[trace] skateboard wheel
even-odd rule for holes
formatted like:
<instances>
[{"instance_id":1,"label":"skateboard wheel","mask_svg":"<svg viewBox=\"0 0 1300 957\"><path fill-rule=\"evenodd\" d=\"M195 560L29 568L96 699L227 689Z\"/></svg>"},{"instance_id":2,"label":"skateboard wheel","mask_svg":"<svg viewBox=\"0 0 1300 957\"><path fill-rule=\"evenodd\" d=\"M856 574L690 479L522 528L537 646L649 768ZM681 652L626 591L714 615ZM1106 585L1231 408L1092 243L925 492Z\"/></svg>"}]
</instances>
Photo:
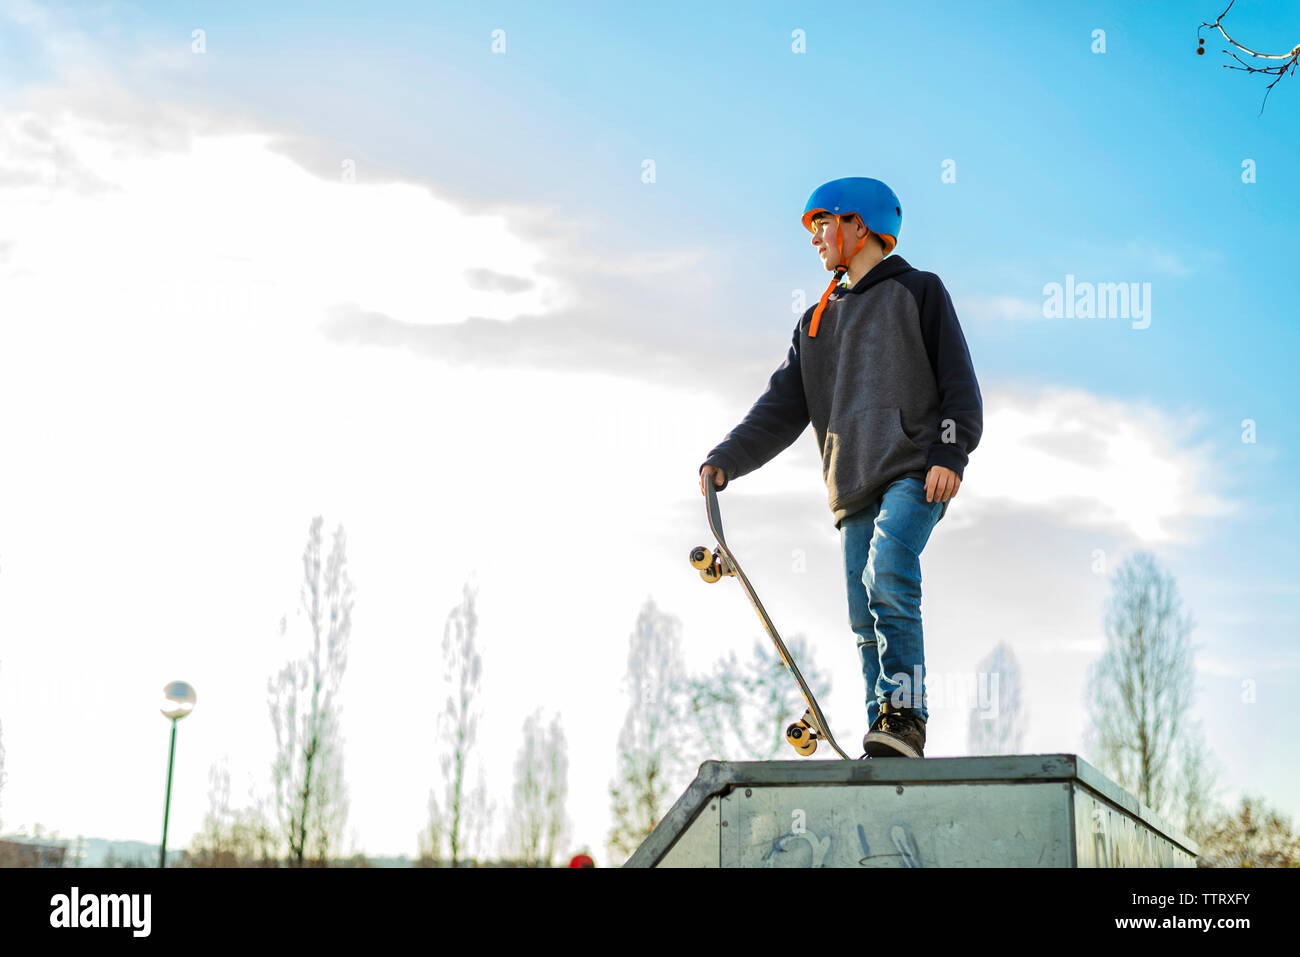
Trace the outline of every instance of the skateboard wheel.
<instances>
[{"instance_id":1,"label":"skateboard wheel","mask_svg":"<svg viewBox=\"0 0 1300 957\"><path fill-rule=\"evenodd\" d=\"M709 550L703 546L697 546L690 551L690 562L693 567L702 570L708 568L713 562L713 558Z\"/></svg>"},{"instance_id":2,"label":"skateboard wheel","mask_svg":"<svg viewBox=\"0 0 1300 957\"><path fill-rule=\"evenodd\" d=\"M703 580L708 583L714 583L720 580L720 575L716 566L711 566L701 570L700 575Z\"/></svg>"},{"instance_id":3,"label":"skateboard wheel","mask_svg":"<svg viewBox=\"0 0 1300 957\"><path fill-rule=\"evenodd\" d=\"M787 740L796 751L798 753L804 756L812 755L815 752L817 745L816 739L810 736L798 738L791 733L801 729L792 728L787 734Z\"/></svg>"},{"instance_id":4,"label":"skateboard wheel","mask_svg":"<svg viewBox=\"0 0 1300 957\"><path fill-rule=\"evenodd\" d=\"M814 753L817 746L817 734L806 721L802 720L790 725L786 731L786 737L789 744L800 754L806 756Z\"/></svg>"}]
</instances>

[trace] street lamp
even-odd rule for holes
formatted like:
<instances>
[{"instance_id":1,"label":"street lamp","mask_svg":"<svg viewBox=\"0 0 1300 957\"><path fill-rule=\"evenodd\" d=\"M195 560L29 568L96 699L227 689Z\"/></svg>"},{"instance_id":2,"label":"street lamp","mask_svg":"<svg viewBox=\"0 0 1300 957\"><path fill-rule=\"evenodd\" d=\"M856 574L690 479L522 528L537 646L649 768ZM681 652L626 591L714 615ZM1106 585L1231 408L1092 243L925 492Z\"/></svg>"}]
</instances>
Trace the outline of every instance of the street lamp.
<instances>
[{"instance_id":1,"label":"street lamp","mask_svg":"<svg viewBox=\"0 0 1300 957\"><path fill-rule=\"evenodd\" d=\"M172 773L176 736L176 725L179 720L189 714L195 706L196 694L192 686L182 681L174 681L164 687L164 703L160 710L163 715L172 720L171 740L165 801L163 834L160 855L160 868L165 868L165 860Z\"/></svg>"}]
</instances>

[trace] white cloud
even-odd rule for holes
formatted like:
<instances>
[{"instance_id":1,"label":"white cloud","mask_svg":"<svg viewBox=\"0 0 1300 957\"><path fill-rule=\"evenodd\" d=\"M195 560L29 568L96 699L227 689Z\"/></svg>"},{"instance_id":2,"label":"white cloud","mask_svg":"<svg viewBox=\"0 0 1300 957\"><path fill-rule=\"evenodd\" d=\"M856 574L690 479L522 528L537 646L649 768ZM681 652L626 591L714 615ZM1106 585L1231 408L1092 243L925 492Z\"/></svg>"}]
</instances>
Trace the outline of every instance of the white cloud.
<instances>
[{"instance_id":1,"label":"white cloud","mask_svg":"<svg viewBox=\"0 0 1300 957\"><path fill-rule=\"evenodd\" d=\"M185 305L217 296L242 308L279 290L292 290L294 314L310 317L339 302L350 302L415 326L457 323L472 315L498 319L544 311L562 303L557 285L537 272L541 251L512 234L501 215L468 216L419 185L332 182L316 178L270 148L274 138L264 134L193 136L182 151L145 150L122 144L104 124L74 116L52 122L31 114L5 116L5 142L17 145L0 157L9 179L28 184L14 189L0 232L8 254L5 266L11 278L58 273L70 261L78 263L76 291L86 305L120 290L167 308L166 324L187 323ZM475 272L489 264L519 281L517 293L482 283ZM25 132L39 125L45 142Z\"/></svg>"},{"instance_id":2,"label":"white cloud","mask_svg":"<svg viewBox=\"0 0 1300 957\"><path fill-rule=\"evenodd\" d=\"M1216 471L1210 448L1191 445L1198 422L1183 422L1151 406L1100 397L1079 389L1045 387L1035 390L985 389L985 433L971 459L972 496L988 502L987 509L999 508L998 503L1014 503L1017 508L1048 508L1063 526L1118 530L1144 543L1186 540L1185 526L1190 519L1230 515L1235 507L1209 489Z\"/></svg>"}]
</instances>

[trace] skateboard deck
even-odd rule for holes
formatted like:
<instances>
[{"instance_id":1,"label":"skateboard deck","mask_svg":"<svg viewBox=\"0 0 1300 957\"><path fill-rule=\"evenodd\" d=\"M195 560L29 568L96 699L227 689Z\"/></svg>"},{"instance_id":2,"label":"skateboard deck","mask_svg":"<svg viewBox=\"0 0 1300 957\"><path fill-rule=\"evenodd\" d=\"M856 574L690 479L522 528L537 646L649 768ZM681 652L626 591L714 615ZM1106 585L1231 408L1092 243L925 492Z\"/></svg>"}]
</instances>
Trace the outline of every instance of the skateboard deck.
<instances>
[{"instance_id":1,"label":"skateboard deck","mask_svg":"<svg viewBox=\"0 0 1300 957\"><path fill-rule=\"evenodd\" d=\"M715 486L711 480L705 483L708 523L718 545L712 552L705 546L697 546L691 551L690 560L706 582L713 583L725 576L734 576L740 583L777 649L779 656L797 683L807 706L804 717L788 727L786 734L787 740L796 751L805 756L811 755L816 749L817 741L824 739L844 760L852 760L839 746L830 731L828 723L814 696L752 586L725 540Z\"/></svg>"}]
</instances>

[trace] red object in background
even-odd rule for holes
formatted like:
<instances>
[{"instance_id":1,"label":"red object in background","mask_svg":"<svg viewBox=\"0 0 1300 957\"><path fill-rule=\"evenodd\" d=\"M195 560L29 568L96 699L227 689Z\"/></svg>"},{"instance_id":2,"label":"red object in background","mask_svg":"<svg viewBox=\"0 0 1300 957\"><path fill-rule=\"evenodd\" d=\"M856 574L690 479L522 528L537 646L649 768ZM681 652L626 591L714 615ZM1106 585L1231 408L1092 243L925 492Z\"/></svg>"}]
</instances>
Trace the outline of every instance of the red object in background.
<instances>
[{"instance_id":1,"label":"red object in background","mask_svg":"<svg viewBox=\"0 0 1300 957\"><path fill-rule=\"evenodd\" d=\"M573 857L567 867L574 868L595 868L594 860L589 856L585 854L578 854Z\"/></svg>"}]
</instances>

